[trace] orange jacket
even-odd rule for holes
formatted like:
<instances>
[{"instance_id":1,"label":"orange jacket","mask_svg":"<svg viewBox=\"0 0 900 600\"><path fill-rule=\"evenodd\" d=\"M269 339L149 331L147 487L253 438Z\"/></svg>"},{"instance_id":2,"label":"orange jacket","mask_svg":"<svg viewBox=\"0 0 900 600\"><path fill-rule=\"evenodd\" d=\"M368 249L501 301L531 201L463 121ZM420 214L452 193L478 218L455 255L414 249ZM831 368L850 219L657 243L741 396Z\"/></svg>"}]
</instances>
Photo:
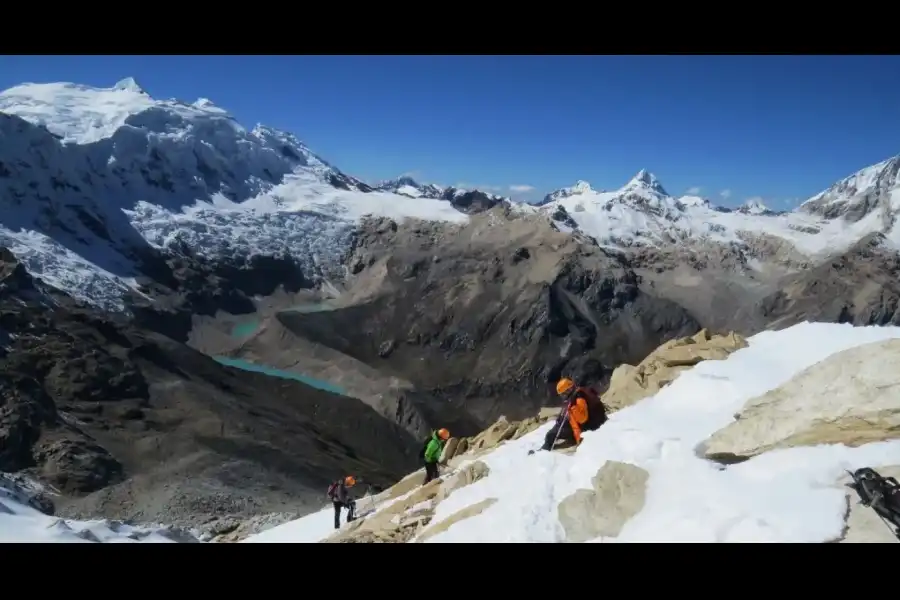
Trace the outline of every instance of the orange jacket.
<instances>
[{"instance_id":1,"label":"orange jacket","mask_svg":"<svg viewBox=\"0 0 900 600\"><path fill-rule=\"evenodd\" d=\"M587 403L583 396L578 394L568 408L568 420L574 434L576 444L580 443L581 439L581 427L588 419L588 408Z\"/></svg>"}]
</instances>

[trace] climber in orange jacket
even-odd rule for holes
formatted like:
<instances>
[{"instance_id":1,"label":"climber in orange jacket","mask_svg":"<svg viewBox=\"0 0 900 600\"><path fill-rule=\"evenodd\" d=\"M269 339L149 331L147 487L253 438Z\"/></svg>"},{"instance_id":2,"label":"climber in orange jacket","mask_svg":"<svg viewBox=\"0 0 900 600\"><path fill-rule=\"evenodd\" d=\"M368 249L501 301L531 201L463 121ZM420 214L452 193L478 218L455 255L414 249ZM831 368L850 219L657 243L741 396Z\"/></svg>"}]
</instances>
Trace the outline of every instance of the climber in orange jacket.
<instances>
[{"instance_id":1,"label":"climber in orange jacket","mask_svg":"<svg viewBox=\"0 0 900 600\"><path fill-rule=\"evenodd\" d=\"M561 413L554 426L547 432L542 450L551 450L556 439L565 439L579 445L582 439L582 430L589 418L588 397L589 391L583 388L576 386L575 382L568 378L563 378L556 384L556 391L566 404L565 409Z\"/></svg>"}]
</instances>

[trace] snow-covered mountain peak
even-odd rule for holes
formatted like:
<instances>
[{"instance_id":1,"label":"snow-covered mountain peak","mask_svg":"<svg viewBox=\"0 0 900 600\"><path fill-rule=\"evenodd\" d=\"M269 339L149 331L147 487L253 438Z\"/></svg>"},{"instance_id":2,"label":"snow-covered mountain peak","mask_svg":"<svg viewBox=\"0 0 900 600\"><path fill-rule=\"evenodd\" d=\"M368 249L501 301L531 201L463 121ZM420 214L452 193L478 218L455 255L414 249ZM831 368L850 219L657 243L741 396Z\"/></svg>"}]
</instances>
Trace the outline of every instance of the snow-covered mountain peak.
<instances>
[{"instance_id":1,"label":"snow-covered mountain peak","mask_svg":"<svg viewBox=\"0 0 900 600\"><path fill-rule=\"evenodd\" d=\"M746 214L757 215L764 215L773 213L760 199L750 199L743 203L736 211Z\"/></svg>"},{"instance_id":2,"label":"snow-covered mountain peak","mask_svg":"<svg viewBox=\"0 0 900 600\"><path fill-rule=\"evenodd\" d=\"M678 198L677 202L683 206L688 207L700 207L711 208L712 206L710 201L706 198L695 195L685 195Z\"/></svg>"},{"instance_id":3,"label":"snow-covered mountain peak","mask_svg":"<svg viewBox=\"0 0 900 600\"><path fill-rule=\"evenodd\" d=\"M133 77L126 77L116 83L113 87L114 90L125 91L136 93L146 93L136 81Z\"/></svg>"},{"instance_id":4,"label":"snow-covered mountain peak","mask_svg":"<svg viewBox=\"0 0 900 600\"><path fill-rule=\"evenodd\" d=\"M421 197L436 199L442 198L446 189L433 184L421 184L409 175L403 175L397 178L381 181L374 186L374 189L381 191L386 191L416 198Z\"/></svg>"},{"instance_id":5,"label":"snow-covered mountain peak","mask_svg":"<svg viewBox=\"0 0 900 600\"><path fill-rule=\"evenodd\" d=\"M594 191L589 182L582 180L578 180L571 188L567 188L570 194L582 194L589 193Z\"/></svg>"},{"instance_id":6,"label":"snow-covered mountain peak","mask_svg":"<svg viewBox=\"0 0 900 600\"><path fill-rule=\"evenodd\" d=\"M861 221L871 215L882 220L885 227L892 226L896 213L900 212L900 179L897 174L900 170L900 155L862 169L838 182L806 201L798 207L799 211L830 219L841 217L845 220L854 223Z\"/></svg>"},{"instance_id":7,"label":"snow-covered mountain peak","mask_svg":"<svg viewBox=\"0 0 900 600\"><path fill-rule=\"evenodd\" d=\"M625 188L631 189L638 188L647 188L663 196L668 196L668 194L656 176L645 169L642 169L626 184Z\"/></svg>"},{"instance_id":8,"label":"snow-covered mountain peak","mask_svg":"<svg viewBox=\"0 0 900 600\"><path fill-rule=\"evenodd\" d=\"M588 195L602 192L603 191L593 189L590 183L584 180L577 180L574 185L556 190L546 195L541 201L534 204L534 206L544 206L551 203L556 202L562 199L577 196Z\"/></svg>"},{"instance_id":9,"label":"snow-covered mountain peak","mask_svg":"<svg viewBox=\"0 0 900 600\"><path fill-rule=\"evenodd\" d=\"M0 92L0 111L16 115L30 122L43 126L67 143L87 144L111 138L123 127L130 126L158 133L182 134L191 124L207 128L225 125L239 134L243 129L227 112L205 99L189 104L176 100L158 100L151 97L130 77L109 88L99 88L71 83L22 84Z\"/></svg>"}]
</instances>

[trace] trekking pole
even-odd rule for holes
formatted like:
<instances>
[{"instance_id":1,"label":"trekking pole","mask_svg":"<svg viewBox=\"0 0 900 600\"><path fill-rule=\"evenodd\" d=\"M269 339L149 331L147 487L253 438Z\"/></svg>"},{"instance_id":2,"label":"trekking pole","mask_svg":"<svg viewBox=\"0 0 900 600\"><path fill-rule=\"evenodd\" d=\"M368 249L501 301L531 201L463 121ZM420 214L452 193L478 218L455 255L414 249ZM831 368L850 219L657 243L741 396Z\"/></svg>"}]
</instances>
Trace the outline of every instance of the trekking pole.
<instances>
[{"instance_id":1,"label":"trekking pole","mask_svg":"<svg viewBox=\"0 0 900 600\"><path fill-rule=\"evenodd\" d=\"M566 416L571 403L571 398L563 408L560 414L557 418L558 423L557 424L556 433L552 442L549 450L552 451L558 439L562 429L564 423L564 419Z\"/></svg>"}]
</instances>

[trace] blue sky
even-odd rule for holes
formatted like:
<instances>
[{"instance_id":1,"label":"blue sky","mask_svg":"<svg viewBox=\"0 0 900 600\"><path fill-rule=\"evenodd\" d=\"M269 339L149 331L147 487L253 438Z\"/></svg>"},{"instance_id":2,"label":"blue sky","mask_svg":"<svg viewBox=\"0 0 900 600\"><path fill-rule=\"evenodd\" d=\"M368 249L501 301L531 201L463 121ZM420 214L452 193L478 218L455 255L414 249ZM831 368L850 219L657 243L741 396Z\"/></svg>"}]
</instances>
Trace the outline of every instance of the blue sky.
<instances>
[{"instance_id":1,"label":"blue sky","mask_svg":"<svg viewBox=\"0 0 900 600\"><path fill-rule=\"evenodd\" d=\"M511 195L530 200L584 178L596 188L618 188L643 167L656 174L670 193L680 194L694 188L715 201L728 205L759 197L776 208L787 208L859 169L900 153L900 56L513 56L509 57L389 56L240 56L236 57L104 56L0 56L0 90L21 82L73 81L105 88L130 75L152 96L188 100L206 96L248 126L260 122L295 133L316 152L346 172L370 181L407 173L427 182L478 186L509 194L511 186L532 190Z\"/></svg>"}]
</instances>

